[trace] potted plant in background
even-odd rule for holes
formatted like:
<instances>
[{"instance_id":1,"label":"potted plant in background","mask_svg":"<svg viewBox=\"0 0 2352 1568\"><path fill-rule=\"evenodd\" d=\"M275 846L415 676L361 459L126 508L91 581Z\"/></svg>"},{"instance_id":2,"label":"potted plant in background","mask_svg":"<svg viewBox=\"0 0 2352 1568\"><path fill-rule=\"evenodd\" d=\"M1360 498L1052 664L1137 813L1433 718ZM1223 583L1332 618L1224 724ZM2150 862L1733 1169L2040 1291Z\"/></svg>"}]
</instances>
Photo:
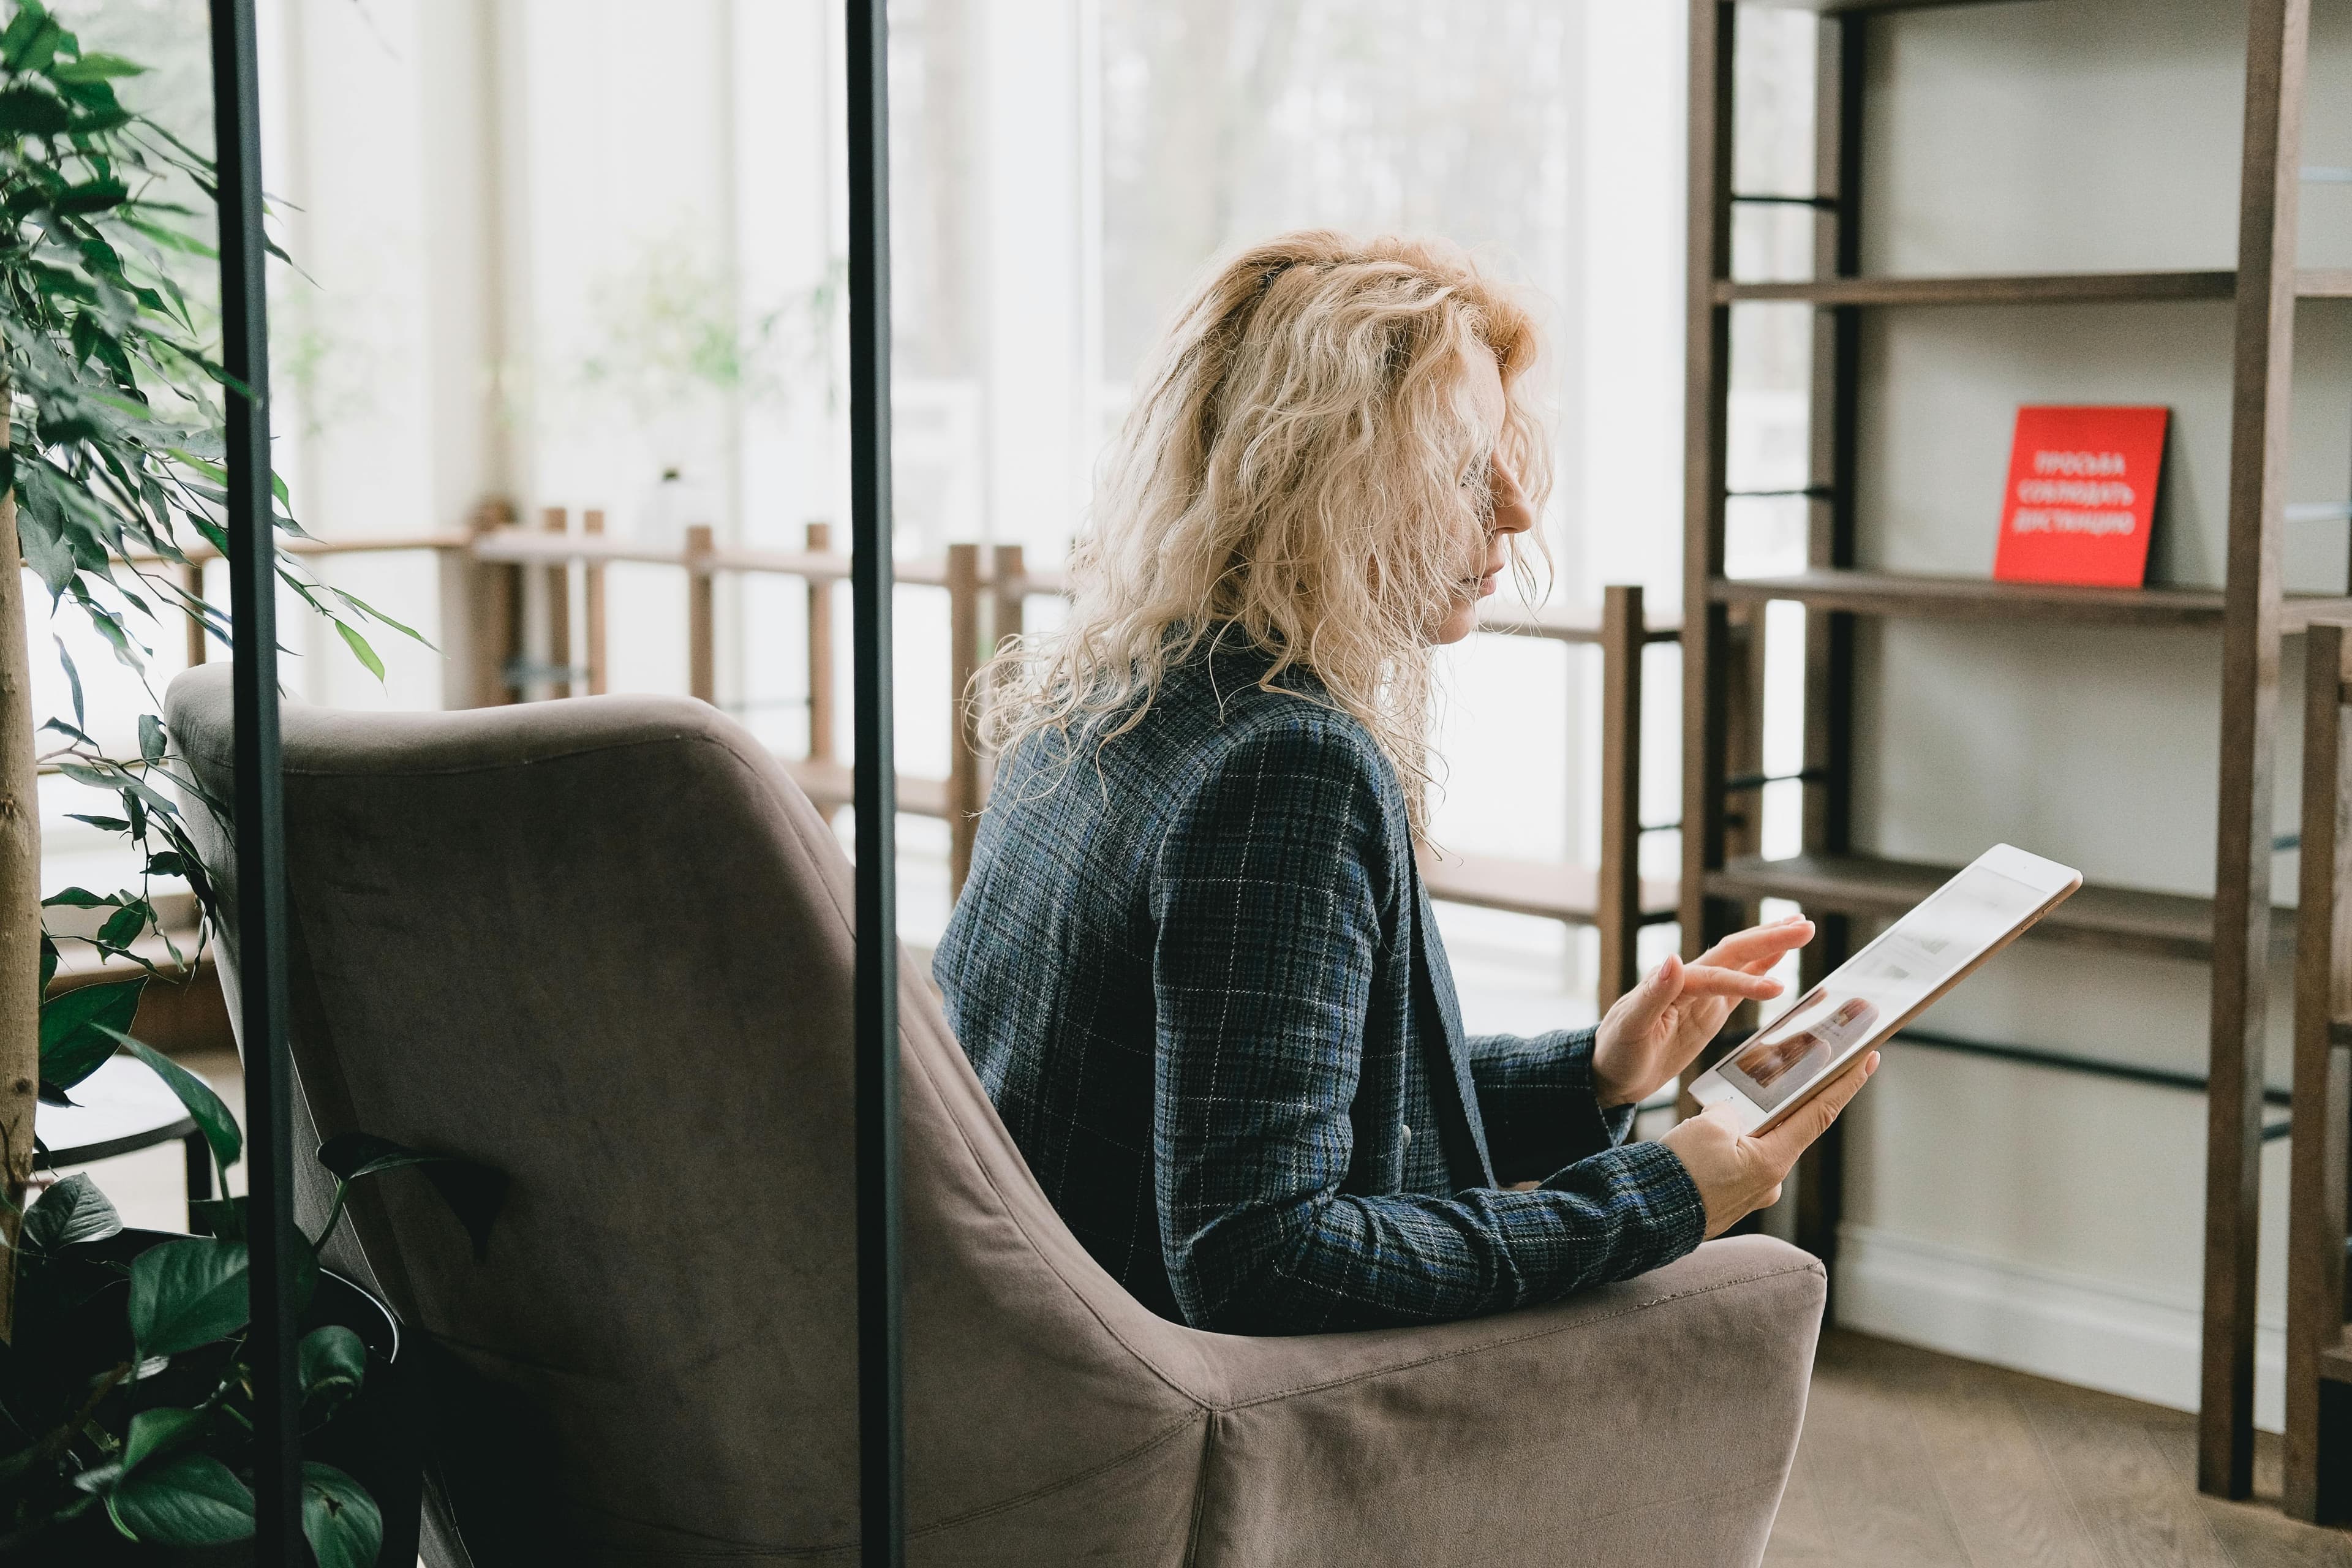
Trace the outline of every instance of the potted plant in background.
<instances>
[{"instance_id":1,"label":"potted plant in background","mask_svg":"<svg viewBox=\"0 0 2352 1568\"><path fill-rule=\"evenodd\" d=\"M155 1562L250 1536L248 1380L241 1352L248 1316L242 1199L212 1203L207 1237L131 1233L86 1176L38 1188L36 1100L67 1104L74 1087L121 1049L141 1058L170 1084L203 1132L223 1176L242 1152L235 1119L208 1085L129 1035L142 990L160 972L135 946L160 931L151 879L184 878L203 910L197 951L214 924L214 891L184 826L181 801L221 811L175 763L157 712L136 718L136 755L113 755L89 730L79 673L58 641L74 710L35 725L22 574L0 574L0 1557L96 1563L109 1552ZM196 216L213 190L207 159L119 100L114 83L142 73L130 60L84 51L37 0L16 0L0 28L0 521L58 610L69 605L143 679L146 631L161 614L190 614L217 634L226 623L181 573L199 542L226 553L219 388L227 377L205 349L206 313L174 273L212 259ZM315 1268L320 1236L305 1257L317 1286L301 1360L306 1417L319 1424L321 1449L383 1458L390 1413L368 1408L398 1331L380 1305ZM110 808L78 818L126 839L142 863L137 890L41 892L37 775L45 764L110 797ZM379 1507L352 1473L323 1458L305 1466L304 1524L322 1568L373 1563L383 1532ZM499 1183L483 1170L365 1138L341 1138L319 1152L342 1184L407 1165L425 1165L482 1243ZM360 627L368 620L415 634L288 563L280 576L380 679L383 668ZM124 979L45 996L68 939L136 968ZM70 911L75 935L43 928L44 910ZM299 534L278 484L274 526ZM413 1475L377 1474L376 1485L414 1490Z\"/></svg>"}]
</instances>

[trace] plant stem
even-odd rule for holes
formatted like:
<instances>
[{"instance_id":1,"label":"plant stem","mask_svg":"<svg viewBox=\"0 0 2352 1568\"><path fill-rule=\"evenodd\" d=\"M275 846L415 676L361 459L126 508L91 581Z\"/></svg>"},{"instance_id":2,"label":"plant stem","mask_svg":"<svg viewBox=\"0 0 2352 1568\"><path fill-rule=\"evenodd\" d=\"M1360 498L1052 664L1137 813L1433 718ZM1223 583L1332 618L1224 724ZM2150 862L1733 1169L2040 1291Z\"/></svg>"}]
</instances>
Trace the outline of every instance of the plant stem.
<instances>
[{"instance_id":1,"label":"plant stem","mask_svg":"<svg viewBox=\"0 0 2352 1568\"><path fill-rule=\"evenodd\" d=\"M0 1341L13 1342L16 1244L33 1168L39 1048L41 911L39 822L28 625L20 570L13 561L0 581ZM14 489L0 498L0 534L7 556L19 555ZM10 439L10 389L5 374L0 374L0 442Z\"/></svg>"},{"instance_id":2,"label":"plant stem","mask_svg":"<svg viewBox=\"0 0 2352 1568\"><path fill-rule=\"evenodd\" d=\"M330 1214L320 1233L312 1243L315 1251L322 1252L338 1227L346 1206L351 1183L348 1177L338 1181L331 1203ZM226 1179L224 1175L222 1190L226 1191Z\"/></svg>"},{"instance_id":3,"label":"plant stem","mask_svg":"<svg viewBox=\"0 0 2352 1568\"><path fill-rule=\"evenodd\" d=\"M131 1369L127 1363L115 1366L97 1383L82 1405L73 1416L46 1436L34 1447L26 1451L18 1464L20 1473L37 1468L61 1455L92 1418L108 1394L127 1377Z\"/></svg>"}]
</instances>

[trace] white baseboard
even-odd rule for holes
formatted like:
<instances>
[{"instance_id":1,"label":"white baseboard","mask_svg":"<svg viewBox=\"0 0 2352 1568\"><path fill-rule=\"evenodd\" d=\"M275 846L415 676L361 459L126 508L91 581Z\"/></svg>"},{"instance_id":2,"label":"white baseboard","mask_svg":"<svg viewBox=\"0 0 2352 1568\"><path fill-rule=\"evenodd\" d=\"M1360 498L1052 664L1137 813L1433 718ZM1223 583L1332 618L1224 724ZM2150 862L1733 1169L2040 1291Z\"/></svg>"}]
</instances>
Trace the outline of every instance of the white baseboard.
<instances>
[{"instance_id":1,"label":"white baseboard","mask_svg":"<svg viewBox=\"0 0 2352 1568\"><path fill-rule=\"evenodd\" d=\"M2193 1411L2198 1405L2200 1308L2195 1297L2169 1297L2105 1280L2009 1261L1866 1226L1842 1228L1836 1276L1836 1317L1842 1327L2170 1407ZM2264 1317L2256 1323L2256 1425L2275 1432L2283 1423L2284 1324Z\"/></svg>"}]
</instances>

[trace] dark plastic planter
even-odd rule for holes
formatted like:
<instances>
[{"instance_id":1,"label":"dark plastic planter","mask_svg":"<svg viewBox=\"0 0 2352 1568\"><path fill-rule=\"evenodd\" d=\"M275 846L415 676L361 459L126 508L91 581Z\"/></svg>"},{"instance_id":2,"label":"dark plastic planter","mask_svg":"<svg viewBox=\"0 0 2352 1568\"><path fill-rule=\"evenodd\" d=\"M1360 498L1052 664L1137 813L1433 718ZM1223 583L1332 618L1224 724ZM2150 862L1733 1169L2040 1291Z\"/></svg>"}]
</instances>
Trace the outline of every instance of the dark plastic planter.
<instances>
[{"instance_id":1,"label":"dark plastic planter","mask_svg":"<svg viewBox=\"0 0 2352 1568\"><path fill-rule=\"evenodd\" d=\"M402 1356L399 1325L387 1308L354 1282L323 1270L305 1316L304 1331L329 1325L346 1326L358 1334L370 1352L368 1373L362 1392L349 1400L305 1444L304 1458L333 1464L365 1487L383 1516L383 1541L377 1563L401 1568L417 1562L422 1487L422 1460L407 1364ZM250 1541L196 1550L159 1548L126 1541L100 1507L45 1538L10 1563L69 1565L73 1568L245 1568L255 1561ZM80 1249L96 1259L127 1262L154 1245L185 1238L173 1233L129 1229ZM127 1332L122 1320L124 1286L112 1288L91 1302L90 1326L117 1338Z\"/></svg>"}]
</instances>

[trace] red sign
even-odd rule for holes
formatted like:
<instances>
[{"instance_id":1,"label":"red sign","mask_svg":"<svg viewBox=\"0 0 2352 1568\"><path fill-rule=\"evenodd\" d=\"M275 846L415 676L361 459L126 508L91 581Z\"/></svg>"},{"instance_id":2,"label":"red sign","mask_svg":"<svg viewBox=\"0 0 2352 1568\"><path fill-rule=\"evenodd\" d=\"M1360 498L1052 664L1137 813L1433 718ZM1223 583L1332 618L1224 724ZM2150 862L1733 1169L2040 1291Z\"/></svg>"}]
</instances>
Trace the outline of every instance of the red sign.
<instances>
[{"instance_id":1,"label":"red sign","mask_svg":"<svg viewBox=\"0 0 2352 1568\"><path fill-rule=\"evenodd\" d=\"M2143 586L2168 413L2161 406L2023 406L2018 414L1993 575L1997 580L2135 587Z\"/></svg>"}]
</instances>

